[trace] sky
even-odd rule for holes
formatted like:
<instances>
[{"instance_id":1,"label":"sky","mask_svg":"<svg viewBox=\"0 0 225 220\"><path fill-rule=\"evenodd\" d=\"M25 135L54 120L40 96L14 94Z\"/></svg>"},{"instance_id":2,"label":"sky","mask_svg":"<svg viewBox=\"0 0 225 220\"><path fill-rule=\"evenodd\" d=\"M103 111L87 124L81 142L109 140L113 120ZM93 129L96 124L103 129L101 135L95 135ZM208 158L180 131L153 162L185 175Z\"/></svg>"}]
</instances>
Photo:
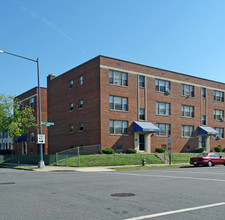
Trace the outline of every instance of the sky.
<instances>
[{"instance_id":1,"label":"sky","mask_svg":"<svg viewBox=\"0 0 225 220\"><path fill-rule=\"evenodd\" d=\"M12 53L33 59L39 59L40 75L40 87L46 87L48 73L57 76L99 55L107 56L168 70L225 83L225 0L219 0L37 0L0 0L0 50ZM37 67L36 62L26 60L0 52L0 94L11 95L19 95L37 85Z\"/></svg>"}]
</instances>

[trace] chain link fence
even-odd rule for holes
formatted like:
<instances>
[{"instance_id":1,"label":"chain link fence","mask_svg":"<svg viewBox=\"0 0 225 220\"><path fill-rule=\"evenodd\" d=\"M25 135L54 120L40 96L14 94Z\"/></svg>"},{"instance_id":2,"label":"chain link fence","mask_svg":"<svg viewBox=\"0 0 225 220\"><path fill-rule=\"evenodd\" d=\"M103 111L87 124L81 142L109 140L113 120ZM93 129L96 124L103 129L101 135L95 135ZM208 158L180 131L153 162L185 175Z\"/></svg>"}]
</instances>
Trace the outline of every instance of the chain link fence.
<instances>
[{"instance_id":1,"label":"chain link fence","mask_svg":"<svg viewBox=\"0 0 225 220\"><path fill-rule=\"evenodd\" d=\"M80 156L85 155L101 154L101 145L90 145L88 146L80 146L73 148L60 152L56 153L56 165L67 166L80 166Z\"/></svg>"}]
</instances>

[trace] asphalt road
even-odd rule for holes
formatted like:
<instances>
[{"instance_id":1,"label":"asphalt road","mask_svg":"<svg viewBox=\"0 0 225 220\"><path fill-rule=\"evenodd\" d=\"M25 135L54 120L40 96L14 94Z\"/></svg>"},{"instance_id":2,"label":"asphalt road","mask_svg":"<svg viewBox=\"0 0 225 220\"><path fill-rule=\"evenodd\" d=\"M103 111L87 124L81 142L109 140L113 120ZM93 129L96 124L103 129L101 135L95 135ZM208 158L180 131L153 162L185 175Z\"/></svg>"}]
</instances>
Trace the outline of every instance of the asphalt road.
<instances>
[{"instance_id":1,"label":"asphalt road","mask_svg":"<svg viewBox=\"0 0 225 220\"><path fill-rule=\"evenodd\" d=\"M132 220L146 219L167 220L187 220L210 219L225 220L225 166L216 166L215 167L171 168L166 168L145 170L105 172L44 172L26 171L0 168L0 194L1 198L0 209L0 220L59 220L81 220L85 219L90 220L123 220L127 219Z\"/></svg>"}]
</instances>

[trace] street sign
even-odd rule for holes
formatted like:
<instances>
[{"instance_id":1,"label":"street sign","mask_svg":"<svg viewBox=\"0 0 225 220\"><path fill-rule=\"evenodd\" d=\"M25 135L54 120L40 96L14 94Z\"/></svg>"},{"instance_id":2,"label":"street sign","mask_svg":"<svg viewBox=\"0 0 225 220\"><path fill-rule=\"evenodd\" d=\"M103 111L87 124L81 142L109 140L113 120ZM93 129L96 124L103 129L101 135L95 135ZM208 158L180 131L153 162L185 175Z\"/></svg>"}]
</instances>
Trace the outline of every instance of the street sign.
<instances>
[{"instance_id":1,"label":"street sign","mask_svg":"<svg viewBox=\"0 0 225 220\"><path fill-rule=\"evenodd\" d=\"M38 139L37 142L38 140L38 144L45 144L45 134L39 134L37 135Z\"/></svg>"},{"instance_id":2,"label":"street sign","mask_svg":"<svg viewBox=\"0 0 225 220\"><path fill-rule=\"evenodd\" d=\"M40 123L48 127L51 126L55 125L54 124L54 122L42 122Z\"/></svg>"}]
</instances>

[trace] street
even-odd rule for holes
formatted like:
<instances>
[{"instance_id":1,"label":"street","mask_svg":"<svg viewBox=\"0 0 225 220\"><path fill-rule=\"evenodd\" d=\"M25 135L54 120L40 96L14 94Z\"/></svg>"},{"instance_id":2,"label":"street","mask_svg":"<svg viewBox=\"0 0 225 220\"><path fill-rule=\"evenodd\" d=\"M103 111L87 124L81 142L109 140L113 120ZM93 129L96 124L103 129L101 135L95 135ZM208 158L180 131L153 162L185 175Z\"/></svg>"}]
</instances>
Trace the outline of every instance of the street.
<instances>
[{"instance_id":1,"label":"street","mask_svg":"<svg viewBox=\"0 0 225 220\"><path fill-rule=\"evenodd\" d=\"M219 219L223 220L225 215L225 195L224 191L225 181L225 166L217 166L213 167L208 167L168 168L126 171L104 172L40 172L19 170L0 168L0 187L1 199L0 212L1 220L20 220L55 219L66 220L73 219L80 220L84 219L97 220L121 220L155 219L159 220L164 219L168 220L207 219Z\"/></svg>"}]
</instances>

